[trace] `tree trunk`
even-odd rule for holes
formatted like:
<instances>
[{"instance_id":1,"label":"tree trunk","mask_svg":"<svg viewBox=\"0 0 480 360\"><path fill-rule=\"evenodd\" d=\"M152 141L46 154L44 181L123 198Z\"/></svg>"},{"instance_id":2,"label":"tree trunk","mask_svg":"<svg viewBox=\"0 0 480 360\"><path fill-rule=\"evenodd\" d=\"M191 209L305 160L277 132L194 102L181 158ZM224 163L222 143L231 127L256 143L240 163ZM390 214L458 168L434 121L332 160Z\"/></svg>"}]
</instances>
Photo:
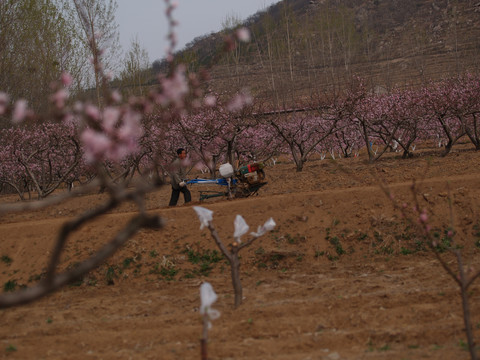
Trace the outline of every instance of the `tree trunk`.
<instances>
[{"instance_id":1,"label":"tree trunk","mask_svg":"<svg viewBox=\"0 0 480 360\"><path fill-rule=\"evenodd\" d=\"M235 295L235 308L237 308L241 305L242 301L243 293L242 287L240 279L240 263L238 257L238 253L236 249L234 249L232 254L231 269L232 282L233 284Z\"/></svg>"}]
</instances>

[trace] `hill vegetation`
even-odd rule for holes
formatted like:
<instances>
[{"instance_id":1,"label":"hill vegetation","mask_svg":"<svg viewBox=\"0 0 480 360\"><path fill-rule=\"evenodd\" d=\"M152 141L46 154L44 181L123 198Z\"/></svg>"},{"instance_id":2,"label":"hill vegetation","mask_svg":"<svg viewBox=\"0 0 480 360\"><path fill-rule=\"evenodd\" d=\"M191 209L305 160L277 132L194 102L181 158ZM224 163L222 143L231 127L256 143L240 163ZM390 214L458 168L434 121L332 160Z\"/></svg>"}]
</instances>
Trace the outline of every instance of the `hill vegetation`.
<instances>
[{"instance_id":1,"label":"hill vegetation","mask_svg":"<svg viewBox=\"0 0 480 360\"><path fill-rule=\"evenodd\" d=\"M222 93L249 87L256 98L272 100L277 105L294 102L300 97L309 96L327 91L334 92L343 87L356 75L366 79L372 89L385 92L395 87L408 87L424 85L427 81L479 71L480 39L480 23L478 19L480 3L467 0L450 1L446 0L403 1L387 0L356 1L352 0L284 0L263 11L255 14L236 27L245 26L250 30L252 36L249 44L239 44L236 50L227 54L222 53L222 45L225 37L232 29L197 38L176 54L176 61L186 63L192 71L204 67L211 69L210 89Z\"/></svg>"},{"instance_id":2,"label":"hill vegetation","mask_svg":"<svg viewBox=\"0 0 480 360\"><path fill-rule=\"evenodd\" d=\"M397 87L415 87L426 84L429 80L479 72L480 45L480 2L469 0L368 0L283 0L243 20L232 18L226 20L222 31L198 37L175 53L175 63L185 63L189 71L209 70L208 90L220 94L231 94L247 87L259 102L267 101L277 107L289 106L305 98L325 93L335 94L357 76L365 79L371 89L384 92ZM48 93L52 82L58 79L59 72L66 71L73 75L75 87L71 93L77 99L88 99L99 104L99 83L95 78L89 61L91 49L78 10L66 1L24 0L1 2L0 11L4 26L0 30L0 88L14 99L25 98L35 111L49 111L49 105L44 101L43 94ZM149 66L138 38L127 53L117 78L110 82L111 87L121 89L124 95L145 95L150 88L158 83L158 74L169 72L167 60L156 60ZM104 35L109 57L118 60L114 19L108 16L115 8L115 1L109 0L105 9L100 12L95 28ZM224 52L225 39L238 27L247 27L251 34L251 42L238 44L233 52ZM115 67L103 54L102 62L110 72ZM0 126L7 126L1 118Z\"/></svg>"}]
</instances>

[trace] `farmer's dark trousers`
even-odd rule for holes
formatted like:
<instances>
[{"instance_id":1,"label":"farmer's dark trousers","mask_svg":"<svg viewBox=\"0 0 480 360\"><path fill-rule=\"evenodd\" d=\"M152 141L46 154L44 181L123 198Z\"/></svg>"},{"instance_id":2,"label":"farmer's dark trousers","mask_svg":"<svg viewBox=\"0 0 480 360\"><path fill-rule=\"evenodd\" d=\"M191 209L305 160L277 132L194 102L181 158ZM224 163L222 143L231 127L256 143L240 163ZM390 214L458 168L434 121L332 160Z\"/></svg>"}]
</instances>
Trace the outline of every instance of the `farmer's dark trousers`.
<instances>
[{"instance_id":1,"label":"farmer's dark trousers","mask_svg":"<svg viewBox=\"0 0 480 360\"><path fill-rule=\"evenodd\" d=\"M176 206L180 195L180 192L182 192L184 196L184 202L187 203L191 201L191 194L187 187L185 186L186 187L182 187L179 189L174 189L172 186L172 191L169 206Z\"/></svg>"}]
</instances>

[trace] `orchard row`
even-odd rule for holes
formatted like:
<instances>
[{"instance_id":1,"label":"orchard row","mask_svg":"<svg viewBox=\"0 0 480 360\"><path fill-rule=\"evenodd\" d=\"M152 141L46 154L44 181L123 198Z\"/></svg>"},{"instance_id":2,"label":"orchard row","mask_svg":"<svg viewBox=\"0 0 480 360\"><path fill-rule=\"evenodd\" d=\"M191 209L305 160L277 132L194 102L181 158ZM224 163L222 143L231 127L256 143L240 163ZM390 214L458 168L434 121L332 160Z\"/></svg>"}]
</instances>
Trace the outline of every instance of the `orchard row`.
<instances>
[{"instance_id":1,"label":"orchard row","mask_svg":"<svg viewBox=\"0 0 480 360\"><path fill-rule=\"evenodd\" d=\"M306 161L314 155L338 157L349 157L357 155L361 149L365 150L370 161L375 161L388 151L396 151L409 158L417 143L432 142L438 145L443 155L447 155L460 138L467 136L476 150L480 149L480 77L469 75L433 83L420 89L394 90L387 94L375 94L369 91L361 79L356 79L342 95L334 98L306 102L296 109L271 110L252 102L247 95L240 94L228 103L222 104L217 98L210 96L188 114L180 111L175 117L171 113L172 99L183 99L187 90L182 88L182 78L180 73L177 84L165 84L177 92L168 95L170 104L162 104L163 98L155 98L153 103L168 106L154 107L140 103L124 105L111 100L102 110L90 104L63 114L60 121L41 122L17 125L0 131L0 183L4 191L14 191L23 199L32 191L44 198L61 186L87 182L98 176L98 167L91 165L100 162L107 176L125 181L136 175L166 174L176 148L185 147L189 153L192 163L208 169L213 177L218 163L225 162L265 161L280 154L291 156L297 171L301 171ZM66 109L63 103L58 105L59 109ZM63 101L60 90L56 95ZM181 108L184 104L172 104ZM81 112L83 122L78 119Z\"/></svg>"}]
</instances>

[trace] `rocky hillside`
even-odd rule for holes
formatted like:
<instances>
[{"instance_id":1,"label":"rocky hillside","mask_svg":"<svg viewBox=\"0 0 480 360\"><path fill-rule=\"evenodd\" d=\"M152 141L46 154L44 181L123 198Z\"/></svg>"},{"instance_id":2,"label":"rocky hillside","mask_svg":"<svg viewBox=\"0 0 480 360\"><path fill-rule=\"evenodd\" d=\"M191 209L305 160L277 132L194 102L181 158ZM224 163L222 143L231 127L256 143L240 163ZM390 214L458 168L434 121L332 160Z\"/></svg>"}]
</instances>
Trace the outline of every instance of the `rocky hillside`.
<instances>
[{"instance_id":1,"label":"rocky hillside","mask_svg":"<svg viewBox=\"0 0 480 360\"><path fill-rule=\"evenodd\" d=\"M372 87L378 89L388 89L394 86L419 86L433 79L453 76L467 72L478 72L480 68L480 2L468 0L372 0L368 1L350 0L284 0L252 16L242 24L251 30L253 40L248 44L242 44L232 53L221 55L221 44L227 31L198 38L177 54L177 60L187 62L193 70L203 67L211 68L210 88L219 92L230 91L248 86L256 97L275 98L279 101L341 88L355 75L366 78Z\"/></svg>"}]
</instances>

